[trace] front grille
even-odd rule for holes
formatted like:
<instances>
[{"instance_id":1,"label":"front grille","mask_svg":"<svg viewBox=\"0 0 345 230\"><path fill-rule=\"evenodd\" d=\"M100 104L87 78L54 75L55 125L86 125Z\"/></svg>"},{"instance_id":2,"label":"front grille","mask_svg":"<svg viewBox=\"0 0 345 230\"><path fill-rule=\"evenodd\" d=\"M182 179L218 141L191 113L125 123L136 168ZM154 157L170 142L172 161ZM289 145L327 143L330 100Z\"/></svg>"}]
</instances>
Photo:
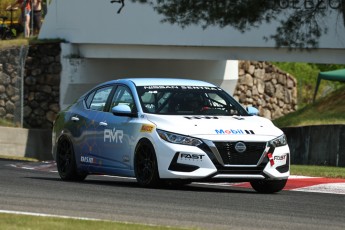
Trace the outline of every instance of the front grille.
<instances>
[{"instance_id":1,"label":"front grille","mask_svg":"<svg viewBox=\"0 0 345 230\"><path fill-rule=\"evenodd\" d=\"M266 146L266 142L242 142L246 145L246 149L243 153L238 152L235 148L235 144L239 142L214 142L215 145L218 150L225 165L257 165L264 151Z\"/></svg>"}]
</instances>

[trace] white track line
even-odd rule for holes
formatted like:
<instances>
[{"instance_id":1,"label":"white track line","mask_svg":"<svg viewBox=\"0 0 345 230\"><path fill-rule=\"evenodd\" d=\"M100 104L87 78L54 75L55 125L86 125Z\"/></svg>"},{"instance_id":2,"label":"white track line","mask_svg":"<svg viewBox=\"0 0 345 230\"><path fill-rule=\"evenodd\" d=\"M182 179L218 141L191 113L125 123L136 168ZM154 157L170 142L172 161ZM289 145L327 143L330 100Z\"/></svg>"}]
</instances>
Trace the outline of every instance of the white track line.
<instances>
[{"instance_id":1,"label":"white track line","mask_svg":"<svg viewBox=\"0 0 345 230\"><path fill-rule=\"evenodd\" d=\"M92 218L76 217L60 215L56 215L40 213L28 212L16 211L4 210L0 210L0 213L8 214L25 215L32 216L49 217L59 218L70 219L84 220L97 221L108 221L106 220Z\"/></svg>"}]
</instances>

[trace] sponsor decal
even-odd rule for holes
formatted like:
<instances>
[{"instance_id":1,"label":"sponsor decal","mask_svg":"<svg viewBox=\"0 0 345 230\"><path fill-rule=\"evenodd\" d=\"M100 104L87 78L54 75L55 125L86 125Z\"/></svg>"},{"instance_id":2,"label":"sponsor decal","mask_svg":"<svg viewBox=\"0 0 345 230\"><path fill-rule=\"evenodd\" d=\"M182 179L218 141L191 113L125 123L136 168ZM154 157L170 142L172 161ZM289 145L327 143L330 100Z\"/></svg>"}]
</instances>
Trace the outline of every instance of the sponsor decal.
<instances>
[{"instance_id":1,"label":"sponsor decal","mask_svg":"<svg viewBox=\"0 0 345 230\"><path fill-rule=\"evenodd\" d=\"M114 128L112 129L105 129L104 132L104 142L109 142L122 143L123 136L124 134L123 135L123 130L117 130Z\"/></svg>"},{"instance_id":2,"label":"sponsor decal","mask_svg":"<svg viewBox=\"0 0 345 230\"><path fill-rule=\"evenodd\" d=\"M144 124L143 124L140 130L140 132L143 132L152 133L153 130L155 126L154 125Z\"/></svg>"},{"instance_id":3,"label":"sponsor decal","mask_svg":"<svg viewBox=\"0 0 345 230\"><path fill-rule=\"evenodd\" d=\"M183 118L185 118L191 120L197 119L195 120L204 119L220 119L218 117L214 116L193 116L187 117L187 116Z\"/></svg>"},{"instance_id":4,"label":"sponsor decal","mask_svg":"<svg viewBox=\"0 0 345 230\"><path fill-rule=\"evenodd\" d=\"M287 156L286 155L278 156L274 156L273 158L273 154L268 152L267 155L268 158L271 166L272 166L276 163L280 164L282 163L286 163Z\"/></svg>"},{"instance_id":5,"label":"sponsor decal","mask_svg":"<svg viewBox=\"0 0 345 230\"><path fill-rule=\"evenodd\" d=\"M162 85L160 86L144 86L144 89L180 89L180 87L178 86L166 86Z\"/></svg>"},{"instance_id":6,"label":"sponsor decal","mask_svg":"<svg viewBox=\"0 0 345 230\"><path fill-rule=\"evenodd\" d=\"M276 156L275 155L274 160L281 161L282 161L286 159L286 155L282 155L284 156Z\"/></svg>"},{"instance_id":7,"label":"sponsor decal","mask_svg":"<svg viewBox=\"0 0 345 230\"><path fill-rule=\"evenodd\" d=\"M180 156L181 159L197 160L203 160L201 159L205 156L204 155L200 154L195 154L181 153Z\"/></svg>"},{"instance_id":8,"label":"sponsor decal","mask_svg":"<svg viewBox=\"0 0 345 230\"><path fill-rule=\"evenodd\" d=\"M215 129L216 134L231 135L231 134L233 135L250 134L255 134L253 130L249 130L235 129L226 129L228 130L220 129Z\"/></svg>"},{"instance_id":9,"label":"sponsor decal","mask_svg":"<svg viewBox=\"0 0 345 230\"><path fill-rule=\"evenodd\" d=\"M80 162L81 160L81 162L93 164L94 162L94 158L92 157L81 156Z\"/></svg>"},{"instance_id":10,"label":"sponsor decal","mask_svg":"<svg viewBox=\"0 0 345 230\"><path fill-rule=\"evenodd\" d=\"M183 86L165 85L159 85L157 86L145 86L142 88L151 90L160 89L174 89L191 90L209 90L215 91L219 91L223 90L217 87L198 86Z\"/></svg>"}]
</instances>

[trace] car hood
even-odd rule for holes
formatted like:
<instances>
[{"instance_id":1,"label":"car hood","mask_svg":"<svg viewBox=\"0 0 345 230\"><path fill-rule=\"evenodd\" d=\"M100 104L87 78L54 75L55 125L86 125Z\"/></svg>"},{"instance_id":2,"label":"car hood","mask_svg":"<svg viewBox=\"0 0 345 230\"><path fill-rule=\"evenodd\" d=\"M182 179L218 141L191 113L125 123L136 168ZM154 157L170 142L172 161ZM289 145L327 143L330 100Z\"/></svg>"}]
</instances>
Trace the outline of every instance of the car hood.
<instances>
[{"instance_id":1,"label":"car hood","mask_svg":"<svg viewBox=\"0 0 345 230\"><path fill-rule=\"evenodd\" d=\"M148 120L155 124L157 129L159 129L175 133L213 140L239 140L237 139L255 141L267 141L283 134L281 130L274 126L272 122L268 119L256 116L184 116L162 115L154 115L150 114L146 116Z\"/></svg>"}]
</instances>

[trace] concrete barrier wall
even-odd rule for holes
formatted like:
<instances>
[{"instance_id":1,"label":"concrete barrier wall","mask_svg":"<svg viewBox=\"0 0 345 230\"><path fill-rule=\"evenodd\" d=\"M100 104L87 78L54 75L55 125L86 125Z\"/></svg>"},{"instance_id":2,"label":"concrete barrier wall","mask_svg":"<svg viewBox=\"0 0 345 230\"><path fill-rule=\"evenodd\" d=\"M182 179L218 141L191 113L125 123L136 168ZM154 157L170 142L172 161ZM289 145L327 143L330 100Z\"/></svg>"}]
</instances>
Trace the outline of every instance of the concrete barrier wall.
<instances>
[{"instance_id":1,"label":"concrete barrier wall","mask_svg":"<svg viewBox=\"0 0 345 230\"><path fill-rule=\"evenodd\" d=\"M0 127L0 155L9 156L16 156L33 158L44 161L45 160L52 160L52 155L51 151L52 147L52 138L51 130L47 129L29 129L6 127Z\"/></svg>"},{"instance_id":2,"label":"concrete barrier wall","mask_svg":"<svg viewBox=\"0 0 345 230\"><path fill-rule=\"evenodd\" d=\"M291 153L291 164L312 165L319 165L340 166L345 167L345 125L321 125L319 126L313 126L297 127L283 128L284 133L286 134Z\"/></svg>"}]
</instances>

